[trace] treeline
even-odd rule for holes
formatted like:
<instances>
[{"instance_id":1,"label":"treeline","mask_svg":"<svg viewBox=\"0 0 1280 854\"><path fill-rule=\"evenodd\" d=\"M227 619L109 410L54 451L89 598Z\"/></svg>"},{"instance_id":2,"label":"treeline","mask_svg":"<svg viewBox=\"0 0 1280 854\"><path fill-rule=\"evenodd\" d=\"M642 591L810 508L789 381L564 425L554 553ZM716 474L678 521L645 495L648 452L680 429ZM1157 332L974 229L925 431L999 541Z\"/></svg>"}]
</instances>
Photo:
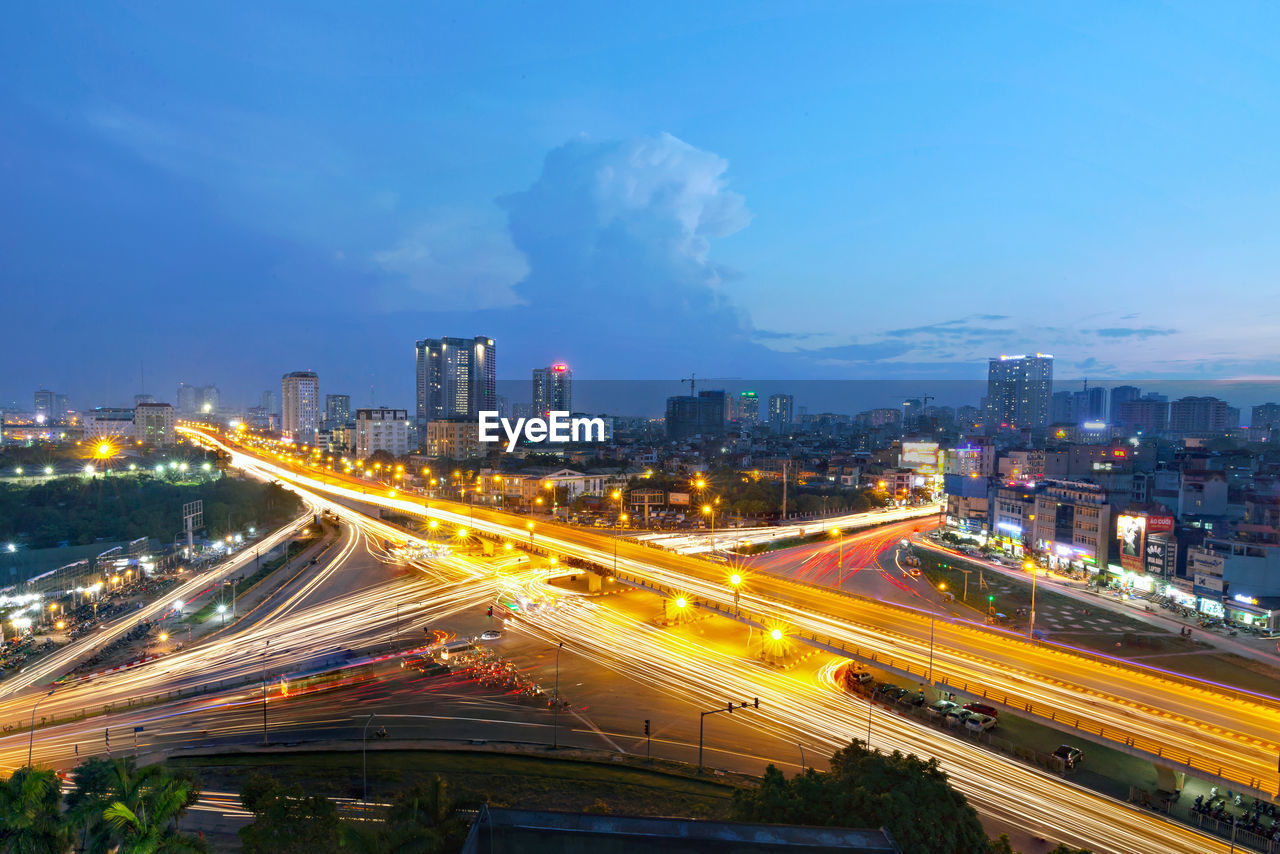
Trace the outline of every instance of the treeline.
<instances>
[{"instance_id":1,"label":"treeline","mask_svg":"<svg viewBox=\"0 0 1280 854\"><path fill-rule=\"evenodd\" d=\"M277 485L226 477L199 484L175 483L144 475L94 478L64 477L29 486L0 484L0 541L20 543L25 548L50 548L61 544L82 545L102 541L126 541L145 536L167 543L183 528L182 504L199 499L204 500L204 519L210 535L215 537L253 525L268 529L301 512L297 497Z\"/></svg>"}]
</instances>

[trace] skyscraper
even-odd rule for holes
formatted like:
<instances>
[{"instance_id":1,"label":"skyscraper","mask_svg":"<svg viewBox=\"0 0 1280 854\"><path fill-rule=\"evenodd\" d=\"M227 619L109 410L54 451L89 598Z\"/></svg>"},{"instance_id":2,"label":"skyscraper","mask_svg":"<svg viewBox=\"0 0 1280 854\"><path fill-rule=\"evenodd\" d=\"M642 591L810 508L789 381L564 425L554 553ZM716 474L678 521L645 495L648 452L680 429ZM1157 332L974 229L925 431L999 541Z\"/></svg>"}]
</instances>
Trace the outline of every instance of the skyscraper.
<instances>
[{"instance_id":1,"label":"skyscraper","mask_svg":"<svg viewBox=\"0 0 1280 854\"><path fill-rule=\"evenodd\" d=\"M724 390L705 390L693 395L672 396L667 399L666 426L668 438L675 440L698 436L708 437L724 435L729 413L729 396Z\"/></svg>"},{"instance_id":2,"label":"skyscraper","mask_svg":"<svg viewBox=\"0 0 1280 854\"><path fill-rule=\"evenodd\" d=\"M778 429L782 429L794 422L794 396L787 394L775 394L770 396L768 403L769 423Z\"/></svg>"},{"instance_id":3,"label":"skyscraper","mask_svg":"<svg viewBox=\"0 0 1280 854\"><path fill-rule=\"evenodd\" d=\"M993 432L1003 429L1042 428L1049 422L1053 369L1053 356L1038 353L1033 356L1000 356L989 361L988 388L984 418L987 430Z\"/></svg>"},{"instance_id":4,"label":"skyscraper","mask_svg":"<svg viewBox=\"0 0 1280 854\"><path fill-rule=\"evenodd\" d=\"M550 411L559 411L572 412L572 372L565 363L557 363L546 368L534 369L532 373L532 395L533 409L536 414L545 417Z\"/></svg>"},{"instance_id":5,"label":"skyscraper","mask_svg":"<svg viewBox=\"0 0 1280 854\"><path fill-rule=\"evenodd\" d=\"M325 425L331 429L336 426L344 425L351 420L351 403L349 395L341 394L325 394Z\"/></svg>"},{"instance_id":6,"label":"skyscraper","mask_svg":"<svg viewBox=\"0 0 1280 854\"><path fill-rule=\"evenodd\" d=\"M298 444L307 445L314 445L317 439L319 424L319 387L317 374L310 371L299 371L286 374L282 377L282 436Z\"/></svg>"},{"instance_id":7,"label":"skyscraper","mask_svg":"<svg viewBox=\"0 0 1280 854\"><path fill-rule=\"evenodd\" d=\"M755 391L743 391L738 396L736 417L740 422L751 424L758 422L759 418L759 398Z\"/></svg>"},{"instance_id":8,"label":"skyscraper","mask_svg":"<svg viewBox=\"0 0 1280 854\"><path fill-rule=\"evenodd\" d=\"M1117 425L1120 421L1120 409L1123 404L1138 400L1141 396L1139 387L1123 385L1114 387L1110 391L1110 402L1108 422Z\"/></svg>"},{"instance_id":9,"label":"skyscraper","mask_svg":"<svg viewBox=\"0 0 1280 854\"><path fill-rule=\"evenodd\" d=\"M449 418L475 418L479 411L497 410L496 381L496 349L493 339L481 336L472 339L456 338L424 339L416 342L416 424L421 430L429 421Z\"/></svg>"}]
</instances>

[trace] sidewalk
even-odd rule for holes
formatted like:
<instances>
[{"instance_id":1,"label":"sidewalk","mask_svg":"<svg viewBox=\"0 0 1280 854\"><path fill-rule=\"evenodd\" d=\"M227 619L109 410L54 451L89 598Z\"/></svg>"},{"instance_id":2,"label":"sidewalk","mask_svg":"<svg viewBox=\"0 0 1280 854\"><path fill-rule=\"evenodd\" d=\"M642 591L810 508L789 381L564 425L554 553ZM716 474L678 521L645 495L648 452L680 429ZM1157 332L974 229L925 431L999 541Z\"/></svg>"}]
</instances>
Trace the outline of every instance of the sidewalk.
<instances>
[{"instance_id":1,"label":"sidewalk","mask_svg":"<svg viewBox=\"0 0 1280 854\"><path fill-rule=\"evenodd\" d=\"M1280 668L1280 653L1257 648L1237 640L1203 628L1193 621L1175 617L1160 609L1146 610L1150 603L1142 599L1123 599L1112 593L1094 593L1086 582L1075 581L1047 570L1037 568L1041 586L1091 606L1125 616L1159 629L1176 633L1187 626L1193 629L1195 638L1212 648L1231 653ZM939 547L930 540L921 537L914 542L955 559L962 560L1002 574L1008 578L1026 584L1031 584L1027 572L998 563L968 556L959 556Z\"/></svg>"}]
</instances>

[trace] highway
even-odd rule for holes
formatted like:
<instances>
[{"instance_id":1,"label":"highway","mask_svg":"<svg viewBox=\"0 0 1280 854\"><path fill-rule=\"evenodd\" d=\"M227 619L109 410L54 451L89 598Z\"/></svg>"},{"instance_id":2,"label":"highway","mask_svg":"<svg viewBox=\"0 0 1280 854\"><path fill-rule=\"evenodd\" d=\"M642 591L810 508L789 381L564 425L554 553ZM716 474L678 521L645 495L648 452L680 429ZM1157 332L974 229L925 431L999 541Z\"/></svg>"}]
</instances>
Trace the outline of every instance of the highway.
<instances>
[{"instance_id":1,"label":"highway","mask_svg":"<svg viewBox=\"0 0 1280 854\"><path fill-rule=\"evenodd\" d=\"M1279 786L1275 758L1280 749L1280 701L1265 697L1246 697L1063 648L1034 643L984 626L933 618L927 610L915 610L754 573L738 590L741 610L767 625L780 627L790 636L816 637L905 665L918 674L927 671L931 647L935 680L1019 705L1028 713L1081 728L1208 776L1275 795ZM235 464L334 497L437 519L446 524L475 529L557 554L617 567L619 574L732 612L735 596L722 565L582 529L529 520L516 515L434 499L428 502L385 487L270 456L208 432L201 432L204 441L230 454Z\"/></svg>"},{"instance_id":2,"label":"highway","mask_svg":"<svg viewBox=\"0 0 1280 854\"><path fill-rule=\"evenodd\" d=\"M144 749L173 748L203 743L242 743L263 725L260 674L266 673L272 729L300 735L338 731L349 737L355 721L351 691L377 705L365 707L391 717L398 727L417 720L434 734L475 732L477 726L510 730L517 740L526 718L508 704L462 699L470 714L460 716L443 705L435 714L422 714L417 690L356 685L288 700L274 675L338 644L355 644L389 632L393 604L412 600L401 616L416 626L479 609L499 595L555 602L555 607L531 609L507 629L537 639L541 648L563 639L574 654L640 686L686 703L703 698L761 698L750 725L760 744L775 752L800 739L829 750L866 735L867 705L846 695L834 684L834 659L821 669L821 680L804 671L781 673L744 659L737 644L721 648L687 632L658 628L606 600L578 597L544 584L550 570L511 556L485 568L481 562L459 554L414 569L422 575L394 585L370 579L369 560L378 565L382 539L405 542L402 532L315 495L315 503L339 514L347 524L343 539L316 573L279 592L226 633L188 652L97 683L93 697L137 696L203 680L248 681L210 695L178 700L42 729L36 734L41 760L73 764L81 749L101 753L104 729L111 726L115 750L128 753L133 726L144 727ZM1086 791L918 723L877 709L871 720L873 746L938 757L959 788L988 816L1014 827L1114 852L1216 852L1226 847L1191 830ZM567 742L617 747L622 736L585 719L566 734ZM26 733L0 739L0 762L10 768L23 762ZM725 756L723 736L710 739ZM357 560L366 565L341 579ZM545 709L535 725L545 727ZM748 725L741 714L733 727Z\"/></svg>"}]
</instances>

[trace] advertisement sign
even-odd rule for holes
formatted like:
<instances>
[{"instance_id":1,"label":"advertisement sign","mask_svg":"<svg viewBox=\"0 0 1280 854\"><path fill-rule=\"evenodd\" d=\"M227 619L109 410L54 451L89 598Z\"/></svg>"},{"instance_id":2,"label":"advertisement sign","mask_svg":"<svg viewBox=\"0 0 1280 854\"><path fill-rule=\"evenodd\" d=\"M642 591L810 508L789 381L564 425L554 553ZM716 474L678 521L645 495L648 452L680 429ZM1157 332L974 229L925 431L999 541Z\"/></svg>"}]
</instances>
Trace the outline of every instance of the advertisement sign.
<instances>
[{"instance_id":1,"label":"advertisement sign","mask_svg":"<svg viewBox=\"0 0 1280 854\"><path fill-rule=\"evenodd\" d=\"M1146 518L1146 531L1148 534L1161 532L1168 532L1174 529L1174 516L1153 516L1149 515L1144 518Z\"/></svg>"},{"instance_id":2,"label":"advertisement sign","mask_svg":"<svg viewBox=\"0 0 1280 854\"><path fill-rule=\"evenodd\" d=\"M1145 571L1152 575L1163 575L1168 574L1166 568L1167 564L1168 544L1164 538L1151 537L1146 540L1145 553Z\"/></svg>"},{"instance_id":3,"label":"advertisement sign","mask_svg":"<svg viewBox=\"0 0 1280 854\"><path fill-rule=\"evenodd\" d=\"M1143 567L1143 557L1145 546L1146 516L1119 515L1117 519L1117 533L1121 544L1120 555L1123 568L1135 572L1141 572Z\"/></svg>"},{"instance_id":4,"label":"advertisement sign","mask_svg":"<svg viewBox=\"0 0 1280 854\"><path fill-rule=\"evenodd\" d=\"M690 504L690 495L687 493L672 492L668 494L668 503L671 505L684 505L686 506Z\"/></svg>"},{"instance_id":5,"label":"advertisement sign","mask_svg":"<svg viewBox=\"0 0 1280 854\"><path fill-rule=\"evenodd\" d=\"M937 470L939 455L939 445L935 442L903 442L901 447L900 462L901 467L932 472Z\"/></svg>"}]
</instances>

